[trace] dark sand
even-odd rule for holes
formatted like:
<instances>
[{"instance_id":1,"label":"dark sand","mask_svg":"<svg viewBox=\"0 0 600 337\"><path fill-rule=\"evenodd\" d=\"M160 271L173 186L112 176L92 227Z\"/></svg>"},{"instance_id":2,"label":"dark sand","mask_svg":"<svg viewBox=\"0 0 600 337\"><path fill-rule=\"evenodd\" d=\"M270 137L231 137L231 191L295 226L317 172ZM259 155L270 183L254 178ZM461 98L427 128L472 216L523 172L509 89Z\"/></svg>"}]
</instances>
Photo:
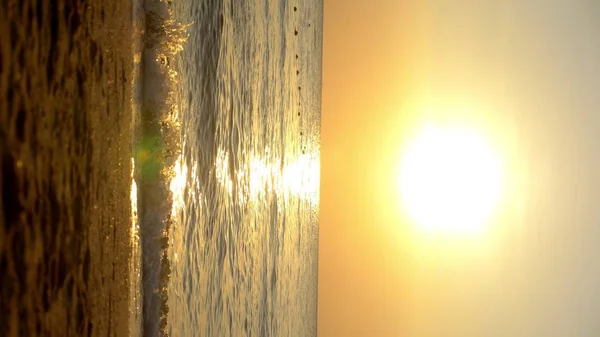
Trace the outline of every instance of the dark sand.
<instances>
[{"instance_id":1,"label":"dark sand","mask_svg":"<svg viewBox=\"0 0 600 337\"><path fill-rule=\"evenodd\" d=\"M127 0L37 0L0 0L0 167L0 336L124 336L128 334L130 231L131 118L132 42L131 2Z\"/></svg>"}]
</instances>

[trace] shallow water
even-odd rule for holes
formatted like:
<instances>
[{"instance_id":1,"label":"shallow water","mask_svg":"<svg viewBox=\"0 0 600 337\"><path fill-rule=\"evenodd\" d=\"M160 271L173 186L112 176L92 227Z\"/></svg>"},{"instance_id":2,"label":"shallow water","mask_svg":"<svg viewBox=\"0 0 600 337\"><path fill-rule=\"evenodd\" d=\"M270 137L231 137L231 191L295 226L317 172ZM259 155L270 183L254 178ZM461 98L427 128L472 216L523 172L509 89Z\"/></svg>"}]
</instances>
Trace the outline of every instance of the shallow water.
<instances>
[{"instance_id":1,"label":"shallow water","mask_svg":"<svg viewBox=\"0 0 600 337\"><path fill-rule=\"evenodd\" d=\"M318 229L322 31L322 1L305 2L297 7L285 1L256 1L242 4L232 1L178 1L171 5L151 3L162 16L167 5L176 23L190 23L186 47L175 56L161 57L155 52L145 52L141 125L142 143L153 126L143 121L149 117L147 110L158 110L160 115L151 114L150 119L167 123L168 127L157 126L162 141L148 146L169 154L156 170L167 174L149 173L147 156L138 156L138 201L143 263L142 273L144 294L144 335L201 336L245 335L274 336L308 336L316 334Z\"/></svg>"}]
</instances>

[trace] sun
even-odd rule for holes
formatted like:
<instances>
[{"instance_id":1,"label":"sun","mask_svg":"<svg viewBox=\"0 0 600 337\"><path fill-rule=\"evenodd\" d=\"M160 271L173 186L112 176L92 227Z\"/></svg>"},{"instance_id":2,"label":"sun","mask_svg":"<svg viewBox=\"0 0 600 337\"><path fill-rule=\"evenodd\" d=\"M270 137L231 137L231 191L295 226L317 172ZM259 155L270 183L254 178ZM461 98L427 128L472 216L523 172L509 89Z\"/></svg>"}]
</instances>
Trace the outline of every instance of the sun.
<instances>
[{"instance_id":1,"label":"sun","mask_svg":"<svg viewBox=\"0 0 600 337\"><path fill-rule=\"evenodd\" d=\"M457 126L433 125L429 124L421 130L407 146L402 156L398 181L402 207L417 227L427 232L448 235L460 235L477 233L484 229L487 221L500 199L503 178L501 160L491 145L483 136L471 128Z\"/></svg>"}]
</instances>

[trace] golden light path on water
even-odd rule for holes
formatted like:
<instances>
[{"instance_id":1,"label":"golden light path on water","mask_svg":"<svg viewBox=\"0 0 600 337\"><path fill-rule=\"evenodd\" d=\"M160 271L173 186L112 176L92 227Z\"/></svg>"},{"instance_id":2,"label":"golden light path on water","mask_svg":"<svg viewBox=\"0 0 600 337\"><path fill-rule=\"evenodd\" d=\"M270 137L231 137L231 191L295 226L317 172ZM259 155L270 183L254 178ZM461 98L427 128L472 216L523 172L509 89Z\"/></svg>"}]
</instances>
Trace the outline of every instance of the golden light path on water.
<instances>
[{"instance_id":1,"label":"golden light path on water","mask_svg":"<svg viewBox=\"0 0 600 337\"><path fill-rule=\"evenodd\" d=\"M183 206L184 199L183 198L183 192L185 187L187 174L187 166L182 163L181 155L176 161L173 169L174 175L170 183L170 190L172 194L172 209L171 214L174 218L178 212Z\"/></svg>"},{"instance_id":2,"label":"golden light path on water","mask_svg":"<svg viewBox=\"0 0 600 337\"><path fill-rule=\"evenodd\" d=\"M173 175L171 180L169 186L172 196L172 200L171 217L174 221L173 226L178 226L178 215L184 207L184 190L186 186L187 173L188 171L187 166L183 163L183 159L181 155L180 155L175 163L172 171ZM179 256L177 252L173 250L173 254L172 258L175 263L179 262ZM171 237L171 242L175 238Z\"/></svg>"},{"instance_id":3,"label":"golden light path on water","mask_svg":"<svg viewBox=\"0 0 600 337\"><path fill-rule=\"evenodd\" d=\"M246 166L239 169L234 173L230 172L229 157L229 152L221 149L217 154L217 159L215 164L217 181L232 197L235 191L238 200L243 203L256 202L266 193L277 192L282 193L285 198L296 197L318 205L319 199L319 185L320 173L319 158L313 153L304 153L287 162L283 166L279 163L270 161L261 154L253 153ZM265 154L269 154L271 149L265 148Z\"/></svg>"},{"instance_id":4,"label":"golden light path on water","mask_svg":"<svg viewBox=\"0 0 600 337\"><path fill-rule=\"evenodd\" d=\"M288 198L293 196L307 200L316 205L319 201L320 168L318 155L314 153L304 153L287 162L283 165L270 161L261 154L253 153L245 166L241 167L233 173L231 171L229 153L221 148L217 154L215 165L215 173L217 181L221 187L225 189L230 196L236 193L237 200L243 203L256 202L266 193L277 192L283 193L284 197ZM179 156L173 168L173 174L170 184L170 190L172 194L172 216L175 217L184 206L184 200L183 193L186 186L186 179L188 172L188 168ZM269 153L271 149L267 148L265 153Z\"/></svg>"},{"instance_id":5,"label":"golden light path on water","mask_svg":"<svg viewBox=\"0 0 600 337\"><path fill-rule=\"evenodd\" d=\"M279 193L285 198L297 198L308 202L314 206L319 204L320 166L318 152L311 153L307 151L291 160L285 162L283 166L279 162L269 161L267 156L255 153L251 155L246 165L238 169L232 174L230 167L229 153L221 148L217 154L215 165L215 174L217 182L227 193L231 197L235 196L240 203L259 205L268 193ZM184 208L184 191L186 187L188 172L188 168L181 156L176 160L171 172L170 190L172 194L172 202L171 215L174 220L173 226L176 233L179 225L179 215ZM171 257L175 263L179 262L179 254L174 250ZM196 192L192 187L189 191L192 198L196 198ZM192 166L191 176L196 176L197 168ZM270 149L266 148L265 154L269 155ZM176 238L172 237L171 240L180 241Z\"/></svg>"}]
</instances>

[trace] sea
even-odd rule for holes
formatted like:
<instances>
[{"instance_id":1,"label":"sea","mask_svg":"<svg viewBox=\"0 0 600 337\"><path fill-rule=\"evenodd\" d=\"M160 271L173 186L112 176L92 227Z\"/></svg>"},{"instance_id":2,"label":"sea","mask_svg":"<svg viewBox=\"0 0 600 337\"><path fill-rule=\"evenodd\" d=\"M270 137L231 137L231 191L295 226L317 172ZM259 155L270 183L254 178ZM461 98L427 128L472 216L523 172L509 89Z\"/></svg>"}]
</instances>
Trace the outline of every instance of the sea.
<instances>
[{"instance_id":1,"label":"sea","mask_svg":"<svg viewBox=\"0 0 600 337\"><path fill-rule=\"evenodd\" d=\"M140 35L136 56L134 146L132 200L132 238L135 247L131 264L131 335L136 336L316 336L317 318L318 220L320 173L320 131L322 72L323 0L317 0L222 0L139 0L134 9L135 24Z\"/></svg>"}]
</instances>

